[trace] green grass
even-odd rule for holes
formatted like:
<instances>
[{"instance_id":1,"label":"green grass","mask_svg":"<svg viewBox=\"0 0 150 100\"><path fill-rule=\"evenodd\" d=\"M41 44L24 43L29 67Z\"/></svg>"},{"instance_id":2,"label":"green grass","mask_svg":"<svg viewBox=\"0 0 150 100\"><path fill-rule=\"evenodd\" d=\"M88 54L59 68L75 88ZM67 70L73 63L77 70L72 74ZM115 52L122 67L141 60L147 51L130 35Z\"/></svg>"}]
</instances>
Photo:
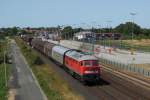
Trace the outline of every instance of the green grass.
<instances>
[{"instance_id":1,"label":"green grass","mask_svg":"<svg viewBox=\"0 0 150 100\"><path fill-rule=\"evenodd\" d=\"M27 46L20 38L15 38L16 41L27 61L36 77L41 87L46 95L48 99L49 100L83 100L83 98L79 95L71 90L70 86L63 80L62 80L61 76L60 76L47 64L43 63L41 59L37 56L36 52L34 52L29 48ZM41 62L42 63L37 63L37 62Z\"/></svg>"},{"instance_id":2,"label":"green grass","mask_svg":"<svg viewBox=\"0 0 150 100\"><path fill-rule=\"evenodd\" d=\"M0 66L0 100L6 100L7 98L6 99L7 91L7 87L5 85L5 72L4 65L2 63Z\"/></svg>"},{"instance_id":3,"label":"green grass","mask_svg":"<svg viewBox=\"0 0 150 100\"><path fill-rule=\"evenodd\" d=\"M111 40L107 40L101 41L103 40L99 41L96 41L96 44L99 44L107 46L114 47L127 50L130 50L131 48L135 50L136 51L149 52L150 52L150 46L148 45L149 46L141 45L135 45L128 43L123 40L124 41L118 40L113 40L115 41Z\"/></svg>"},{"instance_id":4,"label":"green grass","mask_svg":"<svg viewBox=\"0 0 150 100\"><path fill-rule=\"evenodd\" d=\"M7 100L8 88L6 85L6 82L5 79L6 81L5 76L5 69L4 64L0 64L0 100ZM7 65L6 63L7 73L6 75L8 76L6 76L7 80L7 82L10 74L9 67L8 63Z\"/></svg>"},{"instance_id":5,"label":"green grass","mask_svg":"<svg viewBox=\"0 0 150 100\"><path fill-rule=\"evenodd\" d=\"M5 78L5 73L4 58L4 50L6 53L7 49L6 44L7 42L4 38L3 42L0 42L0 100L7 100L8 88L6 85L6 79L8 81L10 75L10 71L9 67L10 65L6 63L6 77ZM7 63L7 52L6 54L6 61Z\"/></svg>"}]
</instances>

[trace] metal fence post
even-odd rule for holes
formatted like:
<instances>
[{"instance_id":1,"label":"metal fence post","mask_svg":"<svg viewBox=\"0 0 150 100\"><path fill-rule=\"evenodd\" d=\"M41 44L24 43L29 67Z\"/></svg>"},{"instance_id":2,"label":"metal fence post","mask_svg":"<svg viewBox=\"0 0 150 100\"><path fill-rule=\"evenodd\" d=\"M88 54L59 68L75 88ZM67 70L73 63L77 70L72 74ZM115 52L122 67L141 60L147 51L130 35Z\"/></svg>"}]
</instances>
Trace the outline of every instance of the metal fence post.
<instances>
[{"instance_id":1,"label":"metal fence post","mask_svg":"<svg viewBox=\"0 0 150 100\"><path fill-rule=\"evenodd\" d=\"M143 68L143 73L142 73L144 76L144 72L145 72Z\"/></svg>"},{"instance_id":2,"label":"metal fence post","mask_svg":"<svg viewBox=\"0 0 150 100\"><path fill-rule=\"evenodd\" d=\"M150 76L150 72L148 70L148 76Z\"/></svg>"}]
</instances>

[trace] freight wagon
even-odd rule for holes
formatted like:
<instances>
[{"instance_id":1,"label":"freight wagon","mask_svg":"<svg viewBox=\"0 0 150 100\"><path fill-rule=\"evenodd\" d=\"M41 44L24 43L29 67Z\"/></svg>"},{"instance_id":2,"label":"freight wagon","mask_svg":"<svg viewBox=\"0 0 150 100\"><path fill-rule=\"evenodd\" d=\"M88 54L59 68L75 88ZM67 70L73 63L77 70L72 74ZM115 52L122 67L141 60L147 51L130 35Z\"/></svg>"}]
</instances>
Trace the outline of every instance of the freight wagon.
<instances>
[{"instance_id":1,"label":"freight wagon","mask_svg":"<svg viewBox=\"0 0 150 100\"><path fill-rule=\"evenodd\" d=\"M21 37L27 44L31 46L31 42L33 38L33 36L23 35L21 35Z\"/></svg>"}]
</instances>

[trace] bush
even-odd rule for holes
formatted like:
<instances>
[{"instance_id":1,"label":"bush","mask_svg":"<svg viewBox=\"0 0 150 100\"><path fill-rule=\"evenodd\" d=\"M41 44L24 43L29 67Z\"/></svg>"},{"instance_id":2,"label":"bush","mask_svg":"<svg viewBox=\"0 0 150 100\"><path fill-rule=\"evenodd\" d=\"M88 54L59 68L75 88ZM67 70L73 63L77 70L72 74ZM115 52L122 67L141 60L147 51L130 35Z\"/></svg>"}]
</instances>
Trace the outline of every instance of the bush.
<instances>
[{"instance_id":1,"label":"bush","mask_svg":"<svg viewBox=\"0 0 150 100\"><path fill-rule=\"evenodd\" d=\"M43 62L39 56L37 56L34 61L34 64L37 65L42 65L43 63Z\"/></svg>"},{"instance_id":2,"label":"bush","mask_svg":"<svg viewBox=\"0 0 150 100\"><path fill-rule=\"evenodd\" d=\"M39 65L43 64L43 62L39 56L37 56L34 52L33 53L31 49L26 49L28 48L24 49L23 48L24 53L27 57L30 65Z\"/></svg>"},{"instance_id":3,"label":"bush","mask_svg":"<svg viewBox=\"0 0 150 100\"><path fill-rule=\"evenodd\" d=\"M0 64L3 63L3 54L4 53L0 52Z\"/></svg>"}]
</instances>

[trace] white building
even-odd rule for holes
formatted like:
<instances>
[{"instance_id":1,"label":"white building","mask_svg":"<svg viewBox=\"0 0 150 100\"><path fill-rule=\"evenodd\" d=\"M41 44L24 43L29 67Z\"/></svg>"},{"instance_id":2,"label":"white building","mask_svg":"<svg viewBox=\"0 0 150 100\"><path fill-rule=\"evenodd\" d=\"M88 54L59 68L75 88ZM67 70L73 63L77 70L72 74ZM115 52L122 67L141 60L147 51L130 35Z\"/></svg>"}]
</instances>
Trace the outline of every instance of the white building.
<instances>
[{"instance_id":1,"label":"white building","mask_svg":"<svg viewBox=\"0 0 150 100\"><path fill-rule=\"evenodd\" d=\"M95 33L94 33L90 31L81 31L83 32L79 32L74 35L74 39L78 40L87 39L92 37L95 36Z\"/></svg>"}]
</instances>

